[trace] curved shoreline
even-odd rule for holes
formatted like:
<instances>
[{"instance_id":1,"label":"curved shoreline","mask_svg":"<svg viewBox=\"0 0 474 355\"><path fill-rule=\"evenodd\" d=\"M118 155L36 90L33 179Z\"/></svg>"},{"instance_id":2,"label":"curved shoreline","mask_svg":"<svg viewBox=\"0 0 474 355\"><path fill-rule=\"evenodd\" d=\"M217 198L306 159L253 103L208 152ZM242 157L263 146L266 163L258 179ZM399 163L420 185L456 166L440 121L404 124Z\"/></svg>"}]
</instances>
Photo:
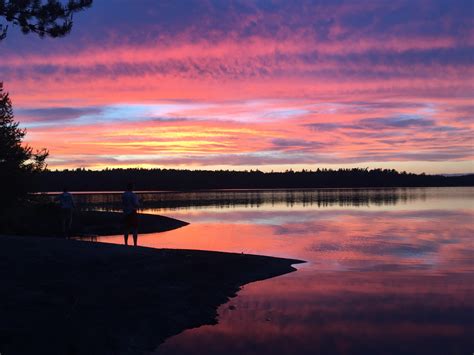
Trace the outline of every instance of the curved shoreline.
<instances>
[{"instance_id":1,"label":"curved shoreline","mask_svg":"<svg viewBox=\"0 0 474 355\"><path fill-rule=\"evenodd\" d=\"M2 291L0 295L0 352L7 354L25 354L46 352L52 354L142 354L153 349L167 338L184 330L206 324L215 324L218 306L226 302L245 284L295 271L292 265L303 261L262 256L189 250L156 249L50 238L39 238L0 236L0 276L2 280Z\"/></svg>"}]
</instances>

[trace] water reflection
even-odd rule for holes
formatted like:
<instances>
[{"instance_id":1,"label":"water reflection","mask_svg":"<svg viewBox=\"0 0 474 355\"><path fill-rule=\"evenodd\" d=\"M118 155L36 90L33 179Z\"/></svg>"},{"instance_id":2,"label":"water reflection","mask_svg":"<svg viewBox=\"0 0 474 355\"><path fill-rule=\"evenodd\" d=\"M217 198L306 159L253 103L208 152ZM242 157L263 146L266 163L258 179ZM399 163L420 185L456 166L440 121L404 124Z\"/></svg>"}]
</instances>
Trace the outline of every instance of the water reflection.
<instances>
[{"instance_id":1,"label":"water reflection","mask_svg":"<svg viewBox=\"0 0 474 355\"><path fill-rule=\"evenodd\" d=\"M230 304L236 308L232 311L227 304L219 309L219 324L186 331L182 334L170 339L157 350L157 354L341 354L456 354L471 348L472 314L466 304L469 288L460 286L461 282L444 277L439 277L426 280L416 276L396 273L371 273L370 277L364 273L352 272L342 274L309 272L304 269L297 278L287 276L247 286Z\"/></svg>"},{"instance_id":2,"label":"water reflection","mask_svg":"<svg viewBox=\"0 0 474 355\"><path fill-rule=\"evenodd\" d=\"M473 260L474 211L471 199L474 189L399 189L400 196L380 199L386 191L358 192L355 205L350 202L351 191L331 192L334 201L326 205L312 204L303 199L306 192L295 194L296 205L288 204L287 191L277 195L284 200L273 203L271 198L259 196L263 203L256 207L237 205L224 208L214 205L207 207L185 209L153 208L149 212L164 213L191 222L187 227L159 234L142 236L140 244L155 247L217 250L271 255L303 259L309 262L299 267L298 272L248 285L233 300L219 309L219 324L190 330L168 340L156 350L157 354L405 354L419 353L444 354L470 353L474 349ZM103 241L121 243L121 236L99 239ZM318 192L311 192L306 198L316 198ZM360 205L363 195L368 205Z\"/></svg>"},{"instance_id":3,"label":"water reflection","mask_svg":"<svg viewBox=\"0 0 474 355\"><path fill-rule=\"evenodd\" d=\"M138 193L145 209L154 209L169 208L167 209L206 207L211 206L224 208L237 206L252 207L260 207L264 205L282 205L290 207L295 205L324 207L333 205L346 206L391 205L425 198L426 189L400 188L381 188L377 189L323 189L259 190L224 190L189 192L144 192ZM90 207L101 207L107 209L116 209L121 207L121 195L117 193L104 193L82 193L76 194L76 199L79 205Z\"/></svg>"}]
</instances>

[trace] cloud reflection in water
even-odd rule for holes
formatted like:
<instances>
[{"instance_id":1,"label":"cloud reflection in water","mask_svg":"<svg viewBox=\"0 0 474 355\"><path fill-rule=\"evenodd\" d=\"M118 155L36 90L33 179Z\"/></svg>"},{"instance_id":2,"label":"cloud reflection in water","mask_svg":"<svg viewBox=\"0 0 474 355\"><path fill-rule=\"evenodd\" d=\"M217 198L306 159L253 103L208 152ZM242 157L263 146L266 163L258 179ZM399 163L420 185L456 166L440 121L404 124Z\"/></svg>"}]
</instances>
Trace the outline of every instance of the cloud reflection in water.
<instances>
[{"instance_id":1,"label":"cloud reflection in water","mask_svg":"<svg viewBox=\"0 0 474 355\"><path fill-rule=\"evenodd\" d=\"M424 189L420 197L404 201L396 197L392 205L370 203L366 206L304 204L300 201L292 205L263 203L257 207L230 206L167 210L168 215L190 221L190 225L181 229L156 235L143 235L140 244L154 247L204 249L262 254L303 259L309 261L298 272L245 286L238 296L219 309L219 325L189 330L167 341L157 349L157 354L335 354L408 353L455 354L473 350L474 312L472 287L474 271L472 257L474 249L472 241L474 211L466 201L473 189L455 190ZM106 241L121 242L120 236ZM236 309L228 309L231 303Z\"/></svg>"}]
</instances>

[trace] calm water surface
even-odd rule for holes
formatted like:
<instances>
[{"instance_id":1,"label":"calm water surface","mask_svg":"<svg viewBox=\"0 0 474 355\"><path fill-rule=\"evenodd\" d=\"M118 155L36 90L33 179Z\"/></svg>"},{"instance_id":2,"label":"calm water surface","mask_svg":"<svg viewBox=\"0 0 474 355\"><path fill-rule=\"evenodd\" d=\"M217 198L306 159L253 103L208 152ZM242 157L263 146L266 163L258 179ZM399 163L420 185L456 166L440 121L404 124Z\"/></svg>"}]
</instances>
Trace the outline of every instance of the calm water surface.
<instances>
[{"instance_id":1,"label":"calm water surface","mask_svg":"<svg viewBox=\"0 0 474 355\"><path fill-rule=\"evenodd\" d=\"M432 188L428 189L320 190L286 191L233 191L198 193L167 193L143 194L144 212L161 214L187 221L190 225L174 231L139 236L139 245L160 248L183 248L238 252L304 259L306 264L296 265L298 271L279 277L247 285L227 304L219 308L219 324L191 329L169 339L156 350L156 354L447 354L471 354L474 350L474 300L473 295L474 257L474 188ZM117 196L104 194L81 197L96 208L117 209ZM102 242L122 243L122 236L99 238Z\"/></svg>"}]
</instances>

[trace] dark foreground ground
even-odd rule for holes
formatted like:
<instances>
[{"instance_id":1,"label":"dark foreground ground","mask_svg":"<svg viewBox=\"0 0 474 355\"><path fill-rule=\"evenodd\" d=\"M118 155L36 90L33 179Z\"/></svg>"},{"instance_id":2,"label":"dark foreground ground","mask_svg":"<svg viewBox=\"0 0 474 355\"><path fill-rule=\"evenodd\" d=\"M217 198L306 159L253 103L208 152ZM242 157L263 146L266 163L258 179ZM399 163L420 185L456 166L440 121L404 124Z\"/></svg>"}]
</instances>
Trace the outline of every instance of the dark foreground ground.
<instances>
[{"instance_id":1,"label":"dark foreground ground","mask_svg":"<svg viewBox=\"0 0 474 355\"><path fill-rule=\"evenodd\" d=\"M216 308L234 295L243 284L288 273L295 270L291 265L301 261L259 256L199 251L155 249L57 239L0 236L0 351L1 355L27 354L142 354L154 348L166 338L189 328L216 322Z\"/></svg>"}]
</instances>

